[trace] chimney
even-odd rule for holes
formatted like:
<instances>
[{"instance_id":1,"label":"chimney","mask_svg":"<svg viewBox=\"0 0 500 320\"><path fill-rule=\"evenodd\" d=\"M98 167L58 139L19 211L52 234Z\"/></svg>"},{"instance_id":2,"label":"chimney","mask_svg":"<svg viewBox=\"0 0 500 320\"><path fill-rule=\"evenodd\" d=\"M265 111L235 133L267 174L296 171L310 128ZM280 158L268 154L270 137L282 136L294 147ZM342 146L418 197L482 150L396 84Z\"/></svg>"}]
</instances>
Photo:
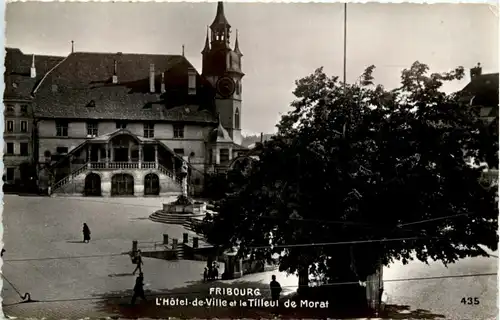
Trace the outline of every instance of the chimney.
<instances>
[{"instance_id":1,"label":"chimney","mask_svg":"<svg viewBox=\"0 0 500 320\"><path fill-rule=\"evenodd\" d=\"M150 64L150 75L149 79L150 87L150 93L154 93L156 92L155 87L155 73L154 64Z\"/></svg>"},{"instance_id":2,"label":"chimney","mask_svg":"<svg viewBox=\"0 0 500 320\"><path fill-rule=\"evenodd\" d=\"M197 73L195 69L193 68L189 68L188 71L188 94L191 95L196 95L196 79Z\"/></svg>"},{"instance_id":3,"label":"chimney","mask_svg":"<svg viewBox=\"0 0 500 320\"><path fill-rule=\"evenodd\" d=\"M470 73L471 79L472 79L478 76L481 76L482 72L482 68L480 63L478 63L476 67L471 68Z\"/></svg>"},{"instance_id":4,"label":"chimney","mask_svg":"<svg viewBox=\"0 0 500 320\"><path fill-rule=\"evenodd\" d=\"M36 78L36 73L35 60L35 56L33 53L32 58L32 62L30 72L30 77L32 78Z\"/></svg>"},{"instance_id":5,"label":"chimney","mask_svg":"<svg viewBox=\"0 0 500 320\"><path fill-rule=\"evenodd\" d=\"M166 89L165 88L165 76L164 72L162 72L161 77L161 93L165 93Z\"/></svg>"},{"instance_id":6,"label":"chimney","mask_svg":"<svg viewBox=\"0 0 500 320\"><path fill-rule=\"evenodd\" d=\"M114 60L114 70L112 78L112 82L113 84L117 84L118 83L117 70L117 62L118 61Z\"/></svg>"},{"instance_id":7,"label":"chimney","mask_svg":"<svg viewBox=\"0 0 500 320\"><path fill-rule=\"evenodd\" d=\"M260 143L263 143L263 132L261 132L260 137Z\"/></svg>"}]
</instances>

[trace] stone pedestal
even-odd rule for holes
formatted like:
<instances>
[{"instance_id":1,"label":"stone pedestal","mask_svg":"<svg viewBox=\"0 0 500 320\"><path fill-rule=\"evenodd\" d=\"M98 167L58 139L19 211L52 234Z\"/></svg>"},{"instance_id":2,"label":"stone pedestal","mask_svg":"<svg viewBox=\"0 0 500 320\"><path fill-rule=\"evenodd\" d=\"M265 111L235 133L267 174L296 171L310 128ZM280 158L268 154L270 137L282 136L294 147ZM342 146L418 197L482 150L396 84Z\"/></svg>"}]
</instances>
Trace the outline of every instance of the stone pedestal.
<instances>
[{"instance_id":1,"label":"stone pedestal","mask_svg":"<svg viewBox=\"0 0 500 320\"><path fill-rule=\"evenodd\" d=\"M235 254L225 254L225 258L224 271L223 278L226 279L233 279L242 277L243 274L242 269L242 259L237 258Z\"/></svg>"}]
</instances>

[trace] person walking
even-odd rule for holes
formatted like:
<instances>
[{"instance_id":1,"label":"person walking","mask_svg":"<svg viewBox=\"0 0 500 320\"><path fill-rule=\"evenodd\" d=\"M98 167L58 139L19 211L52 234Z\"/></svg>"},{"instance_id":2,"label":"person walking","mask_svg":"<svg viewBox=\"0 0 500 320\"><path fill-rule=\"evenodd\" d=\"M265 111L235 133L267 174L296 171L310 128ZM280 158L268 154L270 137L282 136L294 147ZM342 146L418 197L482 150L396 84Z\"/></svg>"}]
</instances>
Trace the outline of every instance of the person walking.
<instances>
[{"instance_id":1,"label":"person walking","mask_svg":"<svg viewBox=\"0 0 500 320\"><path fill-rule=\"evenodd\" d=\"M272 280L270 283L270 285L271 297L273 301L278 301L282 290L280 283L276 281L276 276L274 275L272 275Z\"/></svg>"},{"instance_id":2,"label":"person walking","mask_svg":"<svg viewBox=\"0 0 500 320\"><path fill-rule=\"evenodd\" d=\"M90 236L91 234L90 230L87 224L85 223L83 223L83 231L84 243L89 243L89 242L91 238Z\"/></svg>"},{"instance_id":3,"label":"person walking","mask_svg":"<svg viewBox=\"0 0 500 320\"><path fill-rule=\"evenodd\" d=\"M6 251L6 250L2 248L1 253L1 257L3 257L3 255Z\"/></svg>"},{"instance_id":4,"label":"person walking","mask_svg":"<svg viewBox=\"0 0 500 320\"><path fill-rule=\"evenodd\" d=\"M137 298L141 298L143 301L147 301L144 290L143 285L144 287L144 277L142 272L140 272L138 277L136 279L135 285L133 291L134 289L134 293L132 299L131 304L134 305Z\"/></svg>"},{"instance_id":5,"label":"person walking","mask_svg":"<svg viewBox=\"0 0 500 320\"><path fill-rule=\"evenodd\" d=\"M142 273L142 266L143 264L141 252L139 249L136 253L135 259L136 267L132 274L135 275L135 274L138 270L141 275Z\"/></svg>"}]
</instances>

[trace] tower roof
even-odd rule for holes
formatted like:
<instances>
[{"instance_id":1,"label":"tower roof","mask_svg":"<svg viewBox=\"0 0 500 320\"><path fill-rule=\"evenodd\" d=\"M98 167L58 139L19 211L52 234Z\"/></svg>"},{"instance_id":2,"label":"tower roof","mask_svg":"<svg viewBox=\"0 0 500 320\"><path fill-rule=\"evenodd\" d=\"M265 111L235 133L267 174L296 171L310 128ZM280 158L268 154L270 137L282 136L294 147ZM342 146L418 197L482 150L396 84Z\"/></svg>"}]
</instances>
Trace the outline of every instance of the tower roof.
<instances>
[{"instance_id":1,"label":"tower roof","mask_svg":"<svg viewBox=\"0 0 500 320\"><path fill-rule=\"evenodd\" d=\"M219 1L217 7L216 17L210 27L212 28L218 26L224 25L228 27L231 27L226 18L224 14L224 10L223 3L222 1Z\"/></svg>"},{"instance_id":2,"label":"tower roof","mask_svg":"<svg viewBox=\"0 0 500 320\"><path fill-rule=\"evenodd\" d=\"M209 33L208 28L207 26L207 31L205 43L204 47L201 53L204 54L204 53L208 53L210 50Z\"/></svg>"},{"instance_id":3,"label":"tower roof","mask_svg":"<svg viewBox=\"0 0 500 320\"><path fill-rule=\"evenodd\" d=\"M235 42L234 53L235 51L238 55L243 56L239 48L238 31L237 29L236 31L236 38Z\"/></svg>"},{"instance_id":4,"label":"tower roof","mask_svg":"<svg viewBox=\"0 0 500 320\"><path fill-rule=\"evenodd\" d=\"M213 129L211 136L211 138L212 142L221 143L231 143L233 142L229 134L226 129L222 126L220 118L220 114L218 114L218 123L219 121L217 128Z\"/></svg>"}]
</instances>

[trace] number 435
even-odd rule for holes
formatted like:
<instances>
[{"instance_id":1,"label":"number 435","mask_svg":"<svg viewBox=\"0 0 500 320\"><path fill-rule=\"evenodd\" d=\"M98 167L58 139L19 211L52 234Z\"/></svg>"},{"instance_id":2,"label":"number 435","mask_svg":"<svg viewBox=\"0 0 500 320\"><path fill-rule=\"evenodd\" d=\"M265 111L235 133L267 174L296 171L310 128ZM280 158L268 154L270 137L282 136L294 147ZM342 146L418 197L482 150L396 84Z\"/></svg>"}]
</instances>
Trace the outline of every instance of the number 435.
<instances>
[{"instance_id":1,"label":"number 435","mask_svg":"<svg viewBox=\"0 0 500 320\"><path fill-rule=\"evenodd\" d=\"M478 305L480 302L478 297L464 297L461 299L461 303L467 305Z\"/></svg>"}]
</instances>

